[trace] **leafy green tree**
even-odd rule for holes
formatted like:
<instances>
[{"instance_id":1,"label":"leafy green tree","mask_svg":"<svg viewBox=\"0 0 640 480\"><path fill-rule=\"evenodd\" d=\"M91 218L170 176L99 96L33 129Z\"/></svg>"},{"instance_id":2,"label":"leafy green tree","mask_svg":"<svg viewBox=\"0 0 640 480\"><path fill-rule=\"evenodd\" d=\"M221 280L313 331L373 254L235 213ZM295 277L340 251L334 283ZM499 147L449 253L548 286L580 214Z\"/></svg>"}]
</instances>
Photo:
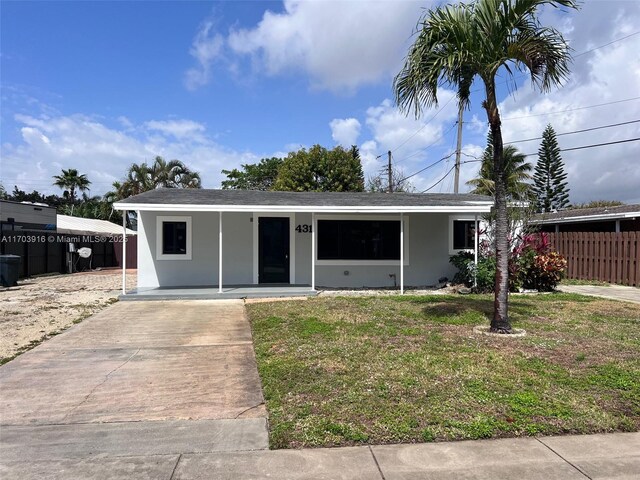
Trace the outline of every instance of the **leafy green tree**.
<instances>
[{"instance_id":1,"label":"leafy green tree","mask_svg":"<svg viewBox=\"0 0 640 480\"><path fill-rule=\"evenodd\" d=\"M112 204L105 197L97 196L89 196L84 192L82 196L78 201L77 204L73 206L73 210L69 205L63 205L58 208L59 213L67 215L72 215L78 217L105 220L120 224L122 220L121 212L114 210Z\"/></svg>"},{"instance_id":2,"label":"leafy green tree","mask_svg":"<svg viewBox=\"0 0 640 480\"><path fill-rule=\"evenodd\" d=\"M467 107L470 101L471 88L475 78L479 78L484 86L485 99L482 104L486 112L493 141L493 163L496 219L495 236L496 269L494 313L491 323L491 331L505 333L512 332L508 314L508 260L509 256L507 190L508 183L495 79L499 73L512 78L516 70L528 70L533 84L545 93L569 75L569 49L561 33L553 28L541 26L538 16L538 8L544 6L577 8L576 0L476 0L471 2L439 7L428 11L420 21L420 30L401 70L394 80L396 102L404 112L412 110L418 117L424 106L431 107L438 104L437 91L440 86L447 85L456 88L459 105Z\"/></svg>"},{"instance_id":3,"label":"leafy green tree","mask_svg":"<svg viewBox=\"0 0 640 480\"><path fill-rule=\"evenodd\" d=\"M508 201L523 201L530 200L531 196L531 183L530 185L532 165L526 161L526 156L518 151L513 145L506 145L503 150L505 174L508 182L506 186ZM471 193L495 197L495 191L492 137L489 133L487 141L487 146L481 158L481 165L478 177L467 182L467 185L474 187Z\"/></svg>"},{"instance_id":4,"label":"leafy green tree","mask_svg":"<svg viewBox=\"0 0 640 480\"><path fill-rule=\"evenodd\" d=\"M6 199L14 201L21 202L43 203L55 207L59 207L63 205L68 204L68 200L57 195L45 195L35 190L30 193L19 189L18 187L14 185L14 189L12 193L8 195Z\"/></svg>"},{"instance_id":5,"label":"leafy green tree","mask_svg":"<svg viewBox=\"0 0 640 480\"><path fill-rule=\"evenodd\" d=\"M568 182L566 181L567 175L565 172L555 132L550 123L543 132L541 145L538 152L538 160L535 168L534 177L534 194L536 198L537 210L541 213L561 210L570 207Z\"/></svg>"},{"instance_id":6,"label":"leafy green tree","mask_svg":"<svg viewBox=\"0 0 640 480\"><path fill-rule=\"evenodd\" d=\"M258 164L245 164L241 165L242 170L237 169L229 170L221 170L227 176L227 180L222 180L222 189L260 190L264 191L271 190L277 178L279 169L284 160L273 156L272 158L263 158Z\"/></svg>"},{"instance_id":7,"label":"leafy green tree","mask_svg":"<svg viewBox=\"0 0 640 480\"><path fill-rule=\"evenodd\" d=\"M8 194L3 184L0 183L0 199L3 200L7 200L8 198Z\"/></svg>"},{"instance_id":8,"label":"leafy green tree","mask_svg":"<svg viewBox=\"0 0 640 480\"><path fill-rule=\"evenodd\" d=\"M291 152L284 160L280 167L277 179L273 186L273 190L290 191L307 191L360 192L364 191L364 177L358 149L354 146L349 151L340 146L329 150L319 145L315 145L308 150L302 149L296 152Z\"/></svg>"},{"instance_id":9,"label":"leafy green tree","mask_svg":"<svg viewBox=\"0 0 640 480\"><path fill-rule=\"evenodd\" d=\"M70 204L73 205L76 200L76 190L83 192L88 191L91 183L85 174L79 174L78 169L67 169L69 170L62 169L62 174L54 176L55 181L53 185L57 186L64 190L64 197L68 199Z\"/></svg>"}]
</instances>

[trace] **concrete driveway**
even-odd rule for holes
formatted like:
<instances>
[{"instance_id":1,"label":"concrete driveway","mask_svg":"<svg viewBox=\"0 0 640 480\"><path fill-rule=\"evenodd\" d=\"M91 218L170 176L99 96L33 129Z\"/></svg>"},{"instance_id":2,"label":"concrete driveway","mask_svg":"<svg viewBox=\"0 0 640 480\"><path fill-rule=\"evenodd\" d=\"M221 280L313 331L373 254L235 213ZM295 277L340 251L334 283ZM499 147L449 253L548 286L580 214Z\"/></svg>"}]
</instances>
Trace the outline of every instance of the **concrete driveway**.
<instances>
[{"instance_id":1,"label":"concrete driveway","mask_svg":"<svg viewBox=\"0 0 640 480\"><path fill-rule=\"evenodd\" d=\"M640 304L640 288L627 286L613 285L600 286L594 285L561 285L558 286L558 290L567 293L573 293L610 299L635 303Z\"/></svg>"},{"instance_id":2,"label":"concrete driveway","mask_svg":"<svg viewBox=\"0 0 640 480\"><path fill-rule=\"evenodd\" d=\"M119 302L0 368L0 477L5 478L55 478L55 468L64 473L67 463L108 456L163 455L152 462L144 462L144 473L131 464L126 469L155 478L155 462L171 462L172 453L241 451L267 448L266 412L252 346L250 329L241 300L211 301ZM38 470L38 461L47 466L46 470ZM89 471L80 476L92 477Z\"/></svg>"}]
</instances>

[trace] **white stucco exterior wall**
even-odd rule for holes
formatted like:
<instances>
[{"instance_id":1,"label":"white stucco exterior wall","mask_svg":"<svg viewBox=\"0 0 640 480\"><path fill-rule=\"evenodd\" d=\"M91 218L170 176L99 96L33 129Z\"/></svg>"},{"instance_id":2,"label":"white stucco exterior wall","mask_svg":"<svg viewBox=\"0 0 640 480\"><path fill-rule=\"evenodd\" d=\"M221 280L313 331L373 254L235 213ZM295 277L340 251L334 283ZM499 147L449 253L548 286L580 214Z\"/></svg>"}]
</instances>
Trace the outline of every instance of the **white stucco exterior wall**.
<instances>
[{"instance_id":1,"label":"white stucco exterior wall","mask_svg":"<svg viewBox=\"0 0 640 480\"><path fill-rule=\"evenodd\" d=\"M143 211L138 214L138 288L189 286L218 286L218 226L219 212L155 212ZM473 215L455 216L444 213L405 214L405 266L404 270L405 286L435 285L440 277L447 276L450 280L456 271L449 262L452 247L451 218L473 219ZM255 283L257 263L257 220L262 213L223 213L223 285L245 285ZM322 262L316 262L316 286L321 287L388 287L394 285L394 279L389 275L395 275L396 286L400 281L400 270L399 261L393 264L371 261L367 263L346 261L336 265L327 265ZM159 259L157 253L157 232L158 216L191 217L192 243L191 259L167 260ZM295 232L296 225L311 225L311 213L279 214L290 217L293 275L296 284L311 284L311 233ZM400 219L400 215L352 214L316 215L317 219L335 218L390 219Z\"/></svg>"}]
</instances>

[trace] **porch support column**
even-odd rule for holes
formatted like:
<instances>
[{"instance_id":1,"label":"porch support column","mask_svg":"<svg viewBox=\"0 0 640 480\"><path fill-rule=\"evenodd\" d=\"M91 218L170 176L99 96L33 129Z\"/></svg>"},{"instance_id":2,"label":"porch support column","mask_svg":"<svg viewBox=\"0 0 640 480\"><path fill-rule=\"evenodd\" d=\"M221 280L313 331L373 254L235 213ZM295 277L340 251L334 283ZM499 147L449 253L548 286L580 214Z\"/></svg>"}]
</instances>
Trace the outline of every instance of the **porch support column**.
<instances>
[{"instance_id":1,"label":"porch support column","mask_svg":"<svg viewBox=\"0 0 640 480\"><path fill-rule=\"evenodd\" d=\"M223 238L222 233L222 211L220 211L219 214L219 256L218 261L219 267L218 282L219 286L218 293L223 293L222 284L222 265L223 253L222 242Z\"/></svg>"},{"instance_id":2,"label":"porch support column","mask_svg":"<svg viewBox=\"0 0 640 480\"><path fill-rule=\"evenodd\" d=\"M478 217L477 213L474 217L474 287L477 287L477 274L478 258L479 240Z\"/></svg>"},{"instance_id":3,"label":"porch support column","mask_svg":"<svg viewBox=\"0 0 640 480\"><path fill-rule=\"evenodd\" d=\"M312 261L311 270L311 290L315 292L315 280L316 248L316 230L315 213L312 212L311 217L311 257Z\"/></svg>"},{"instance_id":4,"label":"porch support column","mask_svg":"<svg viewBox=\"0 0 640 480\"><path fill-rule=\"evenodd\" d=\"M122 253L122 295L126 295L126 243L127 239L126 230L126 220L127 212L125 209L123 212L123 218L122 222L123 230Z\"/></svg>"},{"instance_id":5,"label":"porch support column","mask_svg":"<svg viewBox=\"0 0 640 480\"><path fill-rule=\"evenodd\" d=\"M400 293L404 295L404 215L402 212L400 215Z\"/></svg>"}]
</instances>

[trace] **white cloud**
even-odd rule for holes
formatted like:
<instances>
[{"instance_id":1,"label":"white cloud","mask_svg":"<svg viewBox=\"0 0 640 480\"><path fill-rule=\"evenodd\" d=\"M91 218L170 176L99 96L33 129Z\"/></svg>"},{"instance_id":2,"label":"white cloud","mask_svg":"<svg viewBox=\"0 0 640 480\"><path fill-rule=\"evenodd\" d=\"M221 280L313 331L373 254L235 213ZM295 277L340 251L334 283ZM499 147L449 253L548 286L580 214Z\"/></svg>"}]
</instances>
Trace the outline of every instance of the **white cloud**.
<instances>
[{"instance_id":1,"label":"white cloud","mask_svg":"<svg viewBox=\"0 0 640 480\"><path fill-rule=\"evenodd\" d=\"M345 119L334 119L329 123L332 133L332 137L335 142L344 147L349 147L356 144L360 134L361 126L360 122L354 118L347 118Z\"/></svg>"},{"instance_id":2,"label":"white cloud","mask_svg":"<svg viewBox=\"0 0 640 480\"><path fill-rule=\"evenodd\" d=\"M163 134L175 137L177 139L191 139L204 142L205 138L203 134L206 130L205 126L192 120L181 119L179 120L169 120L165 121L153 120L144 123L144 125L148 130L161 132Z\"/></svg>"},{"instance_id":3,"label":"white cloud","mask_svg":"<svg viewBox=\"0 0 640 480\"><path fill-rule=\"evenodd\" d=\"M640 89L640 36L636 36L576 58L570 82L563 88L546 95L539 94L526 85L512 98L508 98L501 104L504 139L508 141L539 137L549 122L558 134L640 119L640 100L584 109L575 109L636 97ZM637 160L640 156L640 143L634 142L562 152L573 203L597 199L615 199L629 202L640 201L640 170L637 166ZM585 7L586 19L576 15L574 33L583 30L583 22L590 23L595 16L599 18L600 29L609 32L605 38L600 31L598 37L602 44L621 38L628 29L627 24L640 24L640 8L636 8L635 16L625 8L626 16L621 20L619 11L595 1L600 5L597 9ZM558 140L561 149L611 142L640 136L640 126L637 123L570 135L559 135ZM524 153L537 153L539 140L516 145ZM535 164L538 155L532 155L528 160ZM564 113L548 115L563 110L573 110ZM588 42L587 49L594 45Z\"/></svg>"},{"instance_id":4,"label":"white cloud","mask_svg":"<svg viewBox=\"0 0 640 480\"><path fill-rule=\"evenodd\" d=\"M9 191L15 185L24 190L36 190L49 193L60 193L52 184L52 176L59 173L61 168L76 168L92 180L91 195L102 194L109 190L113 181L123 178L128 167L133 163L151 162L157 154L167 159L180 159L202 175L204 187L218 187L222 176L220 170L234 168L240 164L257 162L261 157L251 152L235 151L218 144L209 137L204 126L191 120L152 120L137 126L132 123L122 128L122 119L115 119L113 123L119 127L113 127L85 115L60 115L53 117L37 117L21 114L14 116L23 140L15 144L2 144L2 183Z\"/></svg>"},{"instance_id":5,"label":"white cloud","mask_svg":"<svg viewBox=\"0 0 640 480\"><path fill-rule=\"evenodd\" d=\"M225 42L222 35L214 31L214 23L210 20L206 20L202 24L193 41L189 53L197 61L197 66L189 69L185 73L184 81L187 89L194 90L206 84L210 81L212 66L216 59L221 55Z\"/></svg>"},{"instance_id":6,"label":"white cloud","mask_svg":"<svg viewBox=\"0 0 640 480\"><path fill-rule=\"evenodd\" d=\"M210 21L202 25L190 53L198 59L199 67L187 71L186 82L187 88L194 89L208 83L211 77L211 63L225 54L231 71L239 72L239 61L247 58L253 71L273 76L293 71L308 74L312 86L337 91L351 91L363 84L371 84L381 80L388 81L398 69L410 43L410 37L418 19L429 2L399 1L368 2L363 0L347 1L318 1L284 0L283 12L266 11L258 24L248 28L232 28L226 38L213 33Z\"/></svg>"}]
</instances>

